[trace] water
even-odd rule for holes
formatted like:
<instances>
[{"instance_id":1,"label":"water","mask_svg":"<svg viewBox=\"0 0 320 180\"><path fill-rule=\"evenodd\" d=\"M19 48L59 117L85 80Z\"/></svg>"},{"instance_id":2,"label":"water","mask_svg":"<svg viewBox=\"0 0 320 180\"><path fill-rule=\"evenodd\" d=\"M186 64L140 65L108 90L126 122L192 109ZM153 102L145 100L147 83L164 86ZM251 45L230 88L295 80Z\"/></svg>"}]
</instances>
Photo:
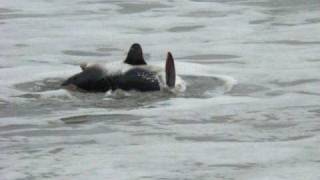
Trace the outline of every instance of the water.
<instances>
[{"instance_id":1,"label":"water","mask_svg":"<svg viewBox=\"0 0 320 180\"><path fill-rule=\"evenodd\" d=\"M144 1L134 2L98 0L51 1L45 0L3 0L0 6L0 149L0 179L6 180L19 179L161 179L216 179L231 180L252 179L267 180L299 179L318 180L320 164L320 121L319 69L320 65L320 17L318 9L320 2L316 0L241 0L218 0ZM71 93L59 88L59 84L66 78L80 70L78 65L83 62L100 63L119 61L123 60L130 45L136 41L142 45L148 63L163 66L167 51L171 50L176 60L177 73L188 83L185 92L174 94L166 92L144 93L118 91L114 93L96 94Z\"/></svg>"}]
</instances>

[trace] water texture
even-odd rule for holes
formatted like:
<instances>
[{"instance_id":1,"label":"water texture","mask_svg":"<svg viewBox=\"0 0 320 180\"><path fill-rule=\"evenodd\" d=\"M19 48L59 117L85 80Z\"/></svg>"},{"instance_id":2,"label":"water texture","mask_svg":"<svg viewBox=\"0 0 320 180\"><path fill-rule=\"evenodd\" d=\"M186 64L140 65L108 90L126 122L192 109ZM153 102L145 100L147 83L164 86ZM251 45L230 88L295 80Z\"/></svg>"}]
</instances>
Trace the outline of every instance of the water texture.
<instances>
[{"instance_id":1,"label":"water texture","mask_svg":"<svg viewBox=\"0 0 320 180\"><path fill-rule=\"evenodd\" d=\"M302 180L319 180L320 158L320 79L319 75L320 61L320 17L318 0L172 0L130 1L90 0L56 1L40 0L3 0L0 6L0 180L78 179L159 180L193 180L197 179L242 180ZM171 51L176 61L177 72L187 84L186 90L178 93L162 92L145 93L120 91L96 94L71 92L61 89L59 85L65 78L80 71L79 65L83 62L104 63L124 60L131 44L137 42L141 44L149 64L164 66L167 51Z\"/></svg>"}]
</instances>

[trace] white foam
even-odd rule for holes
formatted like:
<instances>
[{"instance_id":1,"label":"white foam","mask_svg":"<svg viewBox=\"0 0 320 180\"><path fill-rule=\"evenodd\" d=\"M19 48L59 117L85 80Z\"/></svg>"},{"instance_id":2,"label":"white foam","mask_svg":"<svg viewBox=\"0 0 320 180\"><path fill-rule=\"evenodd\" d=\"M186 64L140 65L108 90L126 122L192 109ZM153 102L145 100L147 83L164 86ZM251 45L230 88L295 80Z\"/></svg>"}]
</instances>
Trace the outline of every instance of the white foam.
<instances>
[{"instance_id":1,"label":"white foam","mask_svg":"<svg viewBox=\"0 0 320 180\"><path fill-rule=\"evenodd\" d=\"M41 99L54 99L64 101L67 99L72 99L73 97L68 91L63 89L58 89L60 90L55 90L47 91L39 93L32 93L35 95L39 95Z\"/></svg>"}]
</instances>

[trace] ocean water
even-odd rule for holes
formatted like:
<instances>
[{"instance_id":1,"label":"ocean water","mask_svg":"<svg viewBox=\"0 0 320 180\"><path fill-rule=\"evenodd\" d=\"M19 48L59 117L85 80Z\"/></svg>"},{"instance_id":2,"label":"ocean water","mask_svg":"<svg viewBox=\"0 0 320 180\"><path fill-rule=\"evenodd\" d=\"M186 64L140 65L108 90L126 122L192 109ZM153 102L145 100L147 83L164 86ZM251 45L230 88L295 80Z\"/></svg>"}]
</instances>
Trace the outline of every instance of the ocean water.
<instances>
[{"instance_id":1,"label":"ocean water","mask_svg":"<svg viewBox=\"0 0 320 180\"><path fill-rule=\"evenodd\" d=\"M157 180L192 180L199 179L214 180L319 180L320 158L320 27L319 0L145 0L138 1L102 0L31 0L2 0L0 6L0 180L78 179ZM69 76L80 71L79 65L83 62L96 63L123 61L131 44L136 42L141 43L148 64L164 66L167 51L171 51L176 61L177 72L185 81L187 90L177 93L160 92L144 93L119 91L103 94L68 92L60 88L60 83Z\"/></svg>"}]
</instances>

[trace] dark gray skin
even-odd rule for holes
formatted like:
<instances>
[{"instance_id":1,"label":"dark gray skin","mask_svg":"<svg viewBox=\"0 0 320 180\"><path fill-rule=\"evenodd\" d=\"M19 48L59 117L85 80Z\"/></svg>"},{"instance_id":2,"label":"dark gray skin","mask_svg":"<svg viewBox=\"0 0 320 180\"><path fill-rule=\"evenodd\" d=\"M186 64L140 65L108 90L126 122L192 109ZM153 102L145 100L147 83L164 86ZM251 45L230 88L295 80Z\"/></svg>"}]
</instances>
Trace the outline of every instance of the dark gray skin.
<instances>
[{"instance_id":1,"label":"dark gray skin","mask_svg":"<svg viewBox=\"0 0 320 180\"><path fill-rule=\"evenodd\" d=\"M145 65L147 64L144 59L143 54L142 48L141 48L140 44L136 43L132 45L124 62L131 65Z\"/></svg>"},{"instance_id":2,"label":"dark gray skin","mask_svg":"<svg viewBox=\"0 0 320 180\"><path fill-rule=\"evenodd\" d=\"M66 88L72 86L72 89L77 89L86 92L106 92L106 91L119 89L126 90L135 90L143 92L150 91L160 91L160 83L157 76L154 72L148 70L140 67L134 67L122 74L112 75L107 75L104 68L100 66L91 66L81 65L82 72L74 75L62 83L62 86ZM143 55L141 47L139 44L133 44L131 47L127 57L124 62L128 64L135 65L144 65L146 64L143 58ZM167 58L166 65L166 82L167 86L171 88L175 86L175 72L174 61L172 56L169 51Z\"/></svg>"},{"instance_id":3,"label":"dark gray skin","mask_svg":"<svg viewBox=\"0 0 320 180\"><path fill-rule=\"evenodd\" d=\"M143 92L150 91L160 91L160 85L156 76L154 73L142 68L135 68L131 69L123 74L115 75L104 75L104 71L102 68L95 66L91 67L87 67L81 72L71 77L64 82L63 82L62 86L66 87L70 85L82 91L87 92L106 92L106 91L119 89L126 90L135 90Z\"/></svg>"}]
</instances>

